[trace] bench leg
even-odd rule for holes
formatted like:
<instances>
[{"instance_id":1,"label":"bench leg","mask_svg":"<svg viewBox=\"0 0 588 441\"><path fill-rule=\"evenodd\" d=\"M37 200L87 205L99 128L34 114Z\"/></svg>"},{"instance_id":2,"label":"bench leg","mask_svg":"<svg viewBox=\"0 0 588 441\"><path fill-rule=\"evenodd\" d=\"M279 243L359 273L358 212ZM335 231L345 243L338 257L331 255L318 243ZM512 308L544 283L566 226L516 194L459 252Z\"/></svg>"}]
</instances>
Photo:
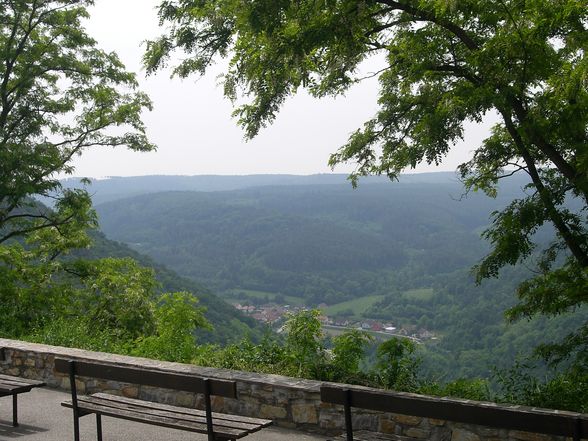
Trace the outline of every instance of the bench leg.
<instances>
[{"instance_id":1,"label":"bench leg","mask_svg":"<svg viewBox=\"0 0 588 441\"><path fill-rule=\"evenodd\" d=\"M353 441L353 429L352 425L351 402L351 393L349 390L345 390L345 396L344 413L345 417L346 435L346 441Z\"/></svg>"},{"instance_id":2,"label":"bench leg","mask_svg":"<svg viewBox=\"0 0 588 441\"><path fill-rule=\"evenodd\" d=\"M102 441L102 427L101 416L100 414L96 414L96 419L97 437L97 441Z\"/></svg>"},{"instance_id":3,"label":"bench leg","mask_svg":"<svg viewBox=\"0 0 588 441\"><path fill-rule=\"evenodd\" d=\"M78 416L76 411L74 409L74 416L73 420L74 430L74 441L80 441L79 421L79 416Z\"/></svg>"},{"instance_id":4,"label":"bench leg","mask_svg":"<svg viewBox=\"0 0 588 441\"><path fill-rule=\"evenodd\" d=\"M18 402L17 398L17 394L13 394L13 427L17 427L18 425L18 411L17 406Z\"/></svg>"}]
</instances>

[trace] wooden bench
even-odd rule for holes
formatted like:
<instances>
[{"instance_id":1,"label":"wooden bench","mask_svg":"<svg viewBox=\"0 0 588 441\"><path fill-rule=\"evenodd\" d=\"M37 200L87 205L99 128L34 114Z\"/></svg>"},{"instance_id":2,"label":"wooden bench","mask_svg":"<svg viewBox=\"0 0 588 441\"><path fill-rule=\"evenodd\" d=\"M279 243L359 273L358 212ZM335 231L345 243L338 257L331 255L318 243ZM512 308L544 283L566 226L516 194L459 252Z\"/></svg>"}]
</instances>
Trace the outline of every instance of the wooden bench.
<instances>
[{"instance_id":1,"label":"wooden bench","mask_svg":"<svg viewBox=\"0 0 588 441\"><path fill-rule=\"evenodd\" d=\"M73 409L74 440L79 441L79 417L91 414L96 414L97 440L102 441L102 430L101 417L105 416L130 420L137 422L193 432L208 434L208 441L239 439L270 425L272 421L212 412L211 395L237 399L236 385L234 381L203 378L191 375L129 367L123 367L83 361L76 361L56 358L55 363L56 372L69 374L72 398L62 403L63 406ZM80 376L196 393L204 395L205 411L162 404L104 393L98 393L87 396L77 396L75 376Z\"/></svg>"},{"instance_id":2,"label":"wooden bench","mask_svg":"<svg viewBox=\"0 0 588 441\"><path fill-rule=\"evenodd\" d=\"M45 386L44 382L26 379L18 377L3 375L0 374L0 397L11 396L13 397L13 420L12 425L17 428L18 424L18 394L29 392L34 388Z\"/></svg>"},{"instance_id":3,"label":"wooden bench","mask_svg":"<svg viewBox=\"0 0 588 441\"><path fill-rule=\"evenodd\" d=\"M578 441L588 436L588 415L569 412L556 412L543 409L527 408L520 406L502 406L492 403L446 398L438 398L413 394L373 389L365 389L331 385L320 388L321 400L326 403L337 404L344 406L346 432L345 437L347 441L354 441L351 407L428 418L512 430L568 437ZM387 438L382 434L369 435L370 432L363 431L357 440L397 439L406 438L398 435L391 435Z\"/></svg>"}]
</instances>

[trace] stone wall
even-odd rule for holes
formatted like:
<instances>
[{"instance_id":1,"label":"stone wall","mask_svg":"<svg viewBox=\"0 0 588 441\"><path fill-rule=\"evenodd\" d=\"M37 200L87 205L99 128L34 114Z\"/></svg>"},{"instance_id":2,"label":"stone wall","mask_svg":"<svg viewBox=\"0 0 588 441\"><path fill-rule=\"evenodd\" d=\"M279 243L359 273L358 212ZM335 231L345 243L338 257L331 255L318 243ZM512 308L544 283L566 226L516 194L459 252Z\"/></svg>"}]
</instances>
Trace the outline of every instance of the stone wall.
<instances>
[{"instance_id":1,"label":"stone wall","mask_svg":"<svg viewBox=\"0 0 588 441\"><path fill-rule=\"evenodd\" d=\"M237 381L238 400L213 397L213 406L216 411L270 419L278 426L326 434L335 434L344 430L343 407L321 403L320 390L321 382L274 375L266 375L221 369L210 368L138 358L0 339L0 373L45 381L51 387L69 390L69 378L54 371L54 357L96 361L108 364L125 365L157 370L192 374L205 377ZM354 408L353 423L356 430L368 430L394 434L418 440L450 441L563 441L563 438L523 432L504 430L411 416L363 411ZM153 401L189 407L203 407L202 397L188 393L82 377L77 385L79 393L103 391Z\"/></svg>"}]
</instances>

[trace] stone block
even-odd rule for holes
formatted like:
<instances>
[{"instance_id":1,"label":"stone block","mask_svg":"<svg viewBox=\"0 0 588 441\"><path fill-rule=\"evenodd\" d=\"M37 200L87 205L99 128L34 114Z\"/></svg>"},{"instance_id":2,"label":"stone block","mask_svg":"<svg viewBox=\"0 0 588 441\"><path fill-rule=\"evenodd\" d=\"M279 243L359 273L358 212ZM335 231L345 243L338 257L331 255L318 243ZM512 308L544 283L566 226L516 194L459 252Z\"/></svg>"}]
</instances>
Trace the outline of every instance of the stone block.
<instances>
[{"instance_id":1,"label":"stone block","mask_svg":"<svg viewBox=\"0 0 588 441\"><path fill-rule=\"evenodd\" d=\"M480 441L480 437L476 434L467 430L458 428L455 428L452 433L451 441Z\"/></svg>"},{"instance_id":2,"label":"stone block","mask_svg":"<svg viewBox=\"0 0 588 441\"><path fill-rule=\"evenodd\" d=\"M262 404L260 408L260 412L259 417L265 419L282 419L286 418L287 414L286 408L279 406L275 406L266 404Z\"/></svg>"},{"instance_id":3,"label":"stone block","mask_svg":"<svg viewBox=\"0 0 588 441\"><path fill-rule=\"evenodd\" d=\"M388 417L381 416L379 422L379 427L378 431L384 433L388 434L392 434L395 433L396 423L395 421Z\"/></svg>"},{"instance_id":4,"label":"stone block","mask_svg":"<svg viewBox=\"0 0 588 441\"><path fill-rule=\"evenodd\" d=\"M321 428L331 431L335 429L341 430L345 427L344 416L341 414L330 414L326 415L321 412L319 420L319 424Z\"/></svg>"},{"instance_id":5,"label":"stone block","mask_svg":"<svg viewBox=\"0 0 588 441\"><path fill-rule=\"evenodd\" d=\"M265 390L261 388L257 388L252 390L250 396L255 398L262 402L269 403L273 403L274 401L274 395L272 391L270 390Z\"/></svg>"},{"instance_id":6,"label":"stone block","mask_svg":"<svg viewBox=\"0 0 588 441\"><path fill-rule=\"evenodd\" d=\"M254 408L251 404L244 402L239 401L236 409L232 409L236 414L248 416L253 416L257 415L259 411L256 405Z\"/></svg>"},{"instance_id":7,"label":"stone block","mask_svg":"<svg viewBox=\"0 0 588 441\"><path fill-rule=\"evenodd\" d=\"M70 390L70 382L68 377L62 377L61 380L60 388L66 390Z\"/></svg>"},{"instance_id":8,"label":"stone block","mask_svg":"<svg viewBox=\"0 0 588 441\"><path fill-rule=\"evenodd\" d=\"M261 391L268 392L272 392L273 390L273 385L268 383L263 383L265 384L253 384L249 387L252 393L257 393Z\"/></svg>"},{"instance_id":9,"label":"stone block","mask_svg":"<svg viewBox=\"0 0 588 441\"><path fill-rule=\"evenodd\" d=\"M77 379L75 381L77 393L80 394L85 394L86 392L86 385L84 381Z\"/></svg>"},{"instance_id":10,"label":"stone block","mask_svg":"<svg viewBox=\"0 0 588 441\"><path fill-rule=\"evenodd\" d=\"M518 440L527 441L549 441L552 439L549 435L528 432L518 431L508 431L508 437Z\"/></svg>"},{"instance_id":11,"label":"stone block","mask_svg":"<svg viewBox=\"0 0 588 441\"><path fill-rule=\"evenodd\" d=\"M423 418L414 416L406 415L402 415L396 414L398 415L394 415L394 418L397 423L410 426L415 426L419 425Z\"/></svg>"},{"instance_id":12,"label":"stone block","mask_svg":"<svg viewBox=\"0 0 588 441\"><path fill-rule=\"evenodd\" d=\"M215 411L222 412L223 412L225 405L225 398L221 396L211 396L211 403L212 407ZM194 401L193 395L190 394L190 399L191 399L190 403ZM178 405L182 405L184 404L180 404Z\"/></svg>"},{"instance_id":13,"label":"stone block","mask_svg":"<svg viewBox=\"0 0 588 441\"><path fill-rule=\"evenodd\" d=\"M359 430L365 430L375 432L378 430L379 424L379 418L377 414L373 413L354 413L352 419L353 427Z\"/></svg>"},{"instance_id":14,"label":"stone block","mask_svg":"<svg viewBox=\"0 0 588 441\"><path fill-rule=\"evenodd\" d=\"M26 378L31 379L38 380L42 379L39 373L36 369L32 368L27 368L29 369L21 370L20 376Z\"/></svg>"},{"instance_id":15,"label":"stone block","mask_svg":"<svg viewBox=\"0 0 588 441\"><path fill-rule=\"evenodd\" d=\"M479 427L481 428L477 428L476 433L485 439L490 438L500 438L500 431L497 429L486 427Z\"/></svg>"},{"instance_id":16,"label":"stone block","mask_svg":"<svg viewBox=\"0 0 588 441\"><path fill-rule=\"evenodd\" d=\"M293 404L292 407L292 416L294 423L299 424L317 424L318 420L317 410L314 404Z\"/></svg>"},{"instance_id":17,"label":"stone block","mask_svg":"<svg viewBox=\"0 0 588 441\"><path fill-rule=\"evenodd\" d=\"M413 427L410 428L406 430L405 431L405 435L412 438L421 439L429 439L430 437L430 433L429 431Z\"/></svg>"},{"instance_id":18,"label":"stone block","mask_svg":"<svg viewBox=\"0 0 588 441\"><path fill-rule=\"evenodd\" d=\"M287 406L290 400L290 396L286 391L275 388L274 388L272 396L272 404L276 405Z\"/></svg>"},{"instance_id":19,"label":"stone block","mask_svg":"<svg viewBox=\"0 0 588 441\"><path fill-rule=\"evenodd\" d=\"M451 441L452 434L451 430L445 427L437 426L432 426L430 430L429 439L431 441Z\"/></svg>"},{"instance_id":20,"label":"stone block","mask_svg":"<svg viewBox=\"0 0 588 441\"><path fill-rule=\"evenodd\" d=\"M138 398L139 394L139 388L136 386L126 386L121 389L122 396L129 398Z\"/></svg>"}]
</instances>

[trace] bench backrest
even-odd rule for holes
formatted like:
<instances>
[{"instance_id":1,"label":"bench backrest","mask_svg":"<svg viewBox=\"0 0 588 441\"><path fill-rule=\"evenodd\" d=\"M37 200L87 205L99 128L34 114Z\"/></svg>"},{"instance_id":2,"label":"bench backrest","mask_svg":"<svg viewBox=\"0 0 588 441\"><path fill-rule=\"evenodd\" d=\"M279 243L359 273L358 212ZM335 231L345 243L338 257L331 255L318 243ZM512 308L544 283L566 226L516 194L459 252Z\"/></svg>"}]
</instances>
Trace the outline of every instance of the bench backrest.
<instances>
[{"instance_id":1,"label":"bench backrest","mask_svg":"<svg viewBox=\"0 0 588 441\"><path fill-rule=\"evenodd\" d=\"M332 386L321 386L321 401L328 403L344 405L347 413L351 407L458 422L492 427L570 437L578 441L588 433L588 415L576 414L569 412L555 413L543 410L517 407L510 408L493 404L446 398L435 398L424 396L387 391L362 390Z\"/></svg>"},{"instance_id":2,"label":"bench backrest","mask_svg":"<svg viewBox=\"0 0 588 441\"><path fill-rule=\"evenodd\" d=\"M88 377L163 388L206 394L206 382L210 388L208 394L231 398L237 398L236 382L227 380L207 379L193 375L183 374L124 366L119 366L93 362L55 358L55 368L57 372L78 376Z\"/></svg>"}]
</instances>

